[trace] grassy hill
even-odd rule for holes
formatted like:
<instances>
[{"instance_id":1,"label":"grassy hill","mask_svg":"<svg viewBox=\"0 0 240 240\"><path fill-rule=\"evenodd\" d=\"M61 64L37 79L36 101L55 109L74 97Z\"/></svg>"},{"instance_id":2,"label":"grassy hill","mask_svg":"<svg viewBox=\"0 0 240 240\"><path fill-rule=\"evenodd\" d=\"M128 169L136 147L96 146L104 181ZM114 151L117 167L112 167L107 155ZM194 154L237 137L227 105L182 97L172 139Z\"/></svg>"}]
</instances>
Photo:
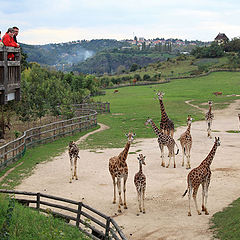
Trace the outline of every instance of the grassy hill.
<instances>
[{"instance_id":1,"label":"grassy hill","mask_svg":"<svg viewBox=\"0 0 240 240\"><path fill-rule=\"evenodd\" d=\"M110 103L111 114L99 115L98 117L98 121L107 125L110 126L110 129L96 134L92 137L87 139L87 143L86 148L102 148L121 147L124 143L124 134L129 131L133 131L137 133L137 138L141 138L154 137L154 133L150 129L146 129L144 123L149 116L157 123L160 121L160 110L159 103L156 97L156 91L159 90L166 92L163 99L168 115L173 121L176 127L185 124L186 118L189 113L196 120L204 120L204 115L196 109L194 109L185 103L186 100L193 100L193 103L199 105L206 102L210 99L214 101L214 109L226 107L232 100L239 98L234 96L228 97L225 95L240 94L239 86L240 84L240 73L236 72L219 72L217 73L213 73L205 77L173 80L169 83L157 85L138 86L119 88L119 93L113 93L115 90L106 90L106 95L104 96L95 97L95 100L111 102ZM211 93L218 91L223 92L223 96L217 97ZM107 141L102 141L102 139L107 139Z\"/></svg>"}]
</instances>

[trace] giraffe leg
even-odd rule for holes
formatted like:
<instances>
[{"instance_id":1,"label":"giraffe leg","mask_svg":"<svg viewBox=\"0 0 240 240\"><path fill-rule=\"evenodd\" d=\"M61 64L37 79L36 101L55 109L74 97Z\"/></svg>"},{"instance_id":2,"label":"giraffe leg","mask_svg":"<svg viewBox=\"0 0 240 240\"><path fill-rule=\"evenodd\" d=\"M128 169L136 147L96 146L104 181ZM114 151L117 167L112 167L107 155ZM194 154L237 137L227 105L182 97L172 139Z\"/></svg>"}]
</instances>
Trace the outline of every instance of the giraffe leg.
<instances>
[{"instance_id":1,"label":"giraffe leg","mask_svg":"<svg viewBox=\"0 0 240 240\"><path fill-rule=\"evenodd\" d=\"M205 200L205 183L206 182L202 183L202 211L205 211L204 198Z\"/></svg>"},{"instance_id":2,"label":"giraffe leg","mask_svg":"<svg viewBox=\"0 0 240 240\"><path fill-rule=\"evenodd\" d=\"M190 150L188 147L187 152L187 165L186 169L191 169L190 160Z\"/></svg>"},{"instance_id":3,"label":"giraffe leg","mask_svg":"<svg viewBox=\"0 0 240 240\"><path fill-rule=\"evenodd\" d=\"M70 169L71 173L69 183L72 183L73 175L73 162L71 156L70 158Z\"/></svg>"},{"instance_id":4,"label":"giraffe leg","mask_svg":"<svg viewBox=\"0 0 240 240\"><path fill-rule=\"evenodd\" d=\"M124 195L124 209L127 209L126 198L126 183L127 177L124 177L123 189Z\"/></svg>"},{"instance_id":5,"label":"giraffe leg","mask_svg":"<svg viewBox=\"0 0 240 240\"><path fill-rule=\"evenodd\" d=\"M138 195L138 199L139 211L142 212L141 205L141 191L139 188L137 193Z\"/></svg>"},{"instance_id":6,"label":"giraffe leg","mask_svg":"<svg viewBox=\"0 0 240 240\"><path fill-rule=\"evenodd\" d=\"M207 209L207 204L208 192L208 188L210 183L210 179L208 179L206 184L205 191L205 215L209 215L209 213Z\"/></svg>"},{"instance_id":7,"label":"giraffe leg","mask_svg":"<svg viewBox=\"0 0 240 240\"><path fill-rule=\"evenodd\" d=\"M162 163L161 164L162 167L165 167L164 156L164 146L161 144L159 144L159 145L161 152Z\"/></svg>"},{"instance_id":8,"label":"giraffe leg","mask_svg":"<svg viewBox=\"0 0 240 240\"><path fill-rule=\"evenodd\" d=\"M190 205L192 193L192 187L190 186L188 190L188 194L189 206L188 216L191 216L191 209Z\"/></svg>"},{"instance_id":9,"label":"giraffe leg","mask_svg":"<svg viewBox=\"0 0 240 240\"><path fill-rule=\"evenodd\" d=\"M119 197L118 212L121 213L122 212L121 209L122 202L121 195L121 178L117 178L117 184L119 196Z\"/></svg>"},{"instance_id":10,"label":"giraffe leg","mask_svg":"<svg viewBox=\"0 0 240 240\"><path fill-rule=\"evenodd\" d=\"M201 213L198 208L196 196L197 196L197 192L199 187L198 185L197 187L193 188L193 197L196 209L198 213L198 215L201 215Z\"/></svg>"},{"instance_id":11,"label":"giraffe leg","mask_svg":"<svg viewBox=\"0 0 240 240\"><path fill-rule=\"evenodd\" d=\"M184 161L185 149L183 145L182 146L182 167L184 167Z\"/></svg>"},{"instance_id":12,"label":"giraffe leg","mask_svg":"<svg viewBox=\"0 0 240 240\"><path fill-rule=\"evenodd\" d=\"M169 162L167 166L166 167L167 169L170 165L170 162L173 155L174 158L174 154L173 150L168 147L169 155ZM176 166L175 165L175 167L176 167Z\"/></svg>"},{"instance_id":13,"label":"giraffe leg","mask_svg":"<svg viewBox=\"0 0 240 240\"><path fill-rule=\"evenodd\" d=\"M145 201L145 188L143 188L142 193L142 201L143 211L144 215L146 211L145 210L144 199Z\"/></svg>"},{"instance_id":14,"label":"giraffe leg","mask_svg":"<svg viewBox=\"0 0 240 240\"><path fill-rule=\"evenodd\" d=\"M176 168L175 155L173 151L173 156L174 164L174 168Z\"/></svg>"},{"instance_id":15,"label":"giraffe leg","mask_svg":"<svg viewBox=\"0 0 240 240\"><path fill-rule=\"evenodd\" d=\"M112 176L114 191L114 192L113 196L114 194L113 199L113 204L117 203L116 202L116 179L114 175L110 175Z\"/></svg>"},{"instance_id":16,"label":"giraffe leg","mask_svg":"<svg viewBox=\"0 0 240 240\"><path fill-rule=\"evenodd\" d=\"M74 175L76 180L78 180L77 173L77 157L75 157L74 162Z\"/></svg>"}]
</instances>

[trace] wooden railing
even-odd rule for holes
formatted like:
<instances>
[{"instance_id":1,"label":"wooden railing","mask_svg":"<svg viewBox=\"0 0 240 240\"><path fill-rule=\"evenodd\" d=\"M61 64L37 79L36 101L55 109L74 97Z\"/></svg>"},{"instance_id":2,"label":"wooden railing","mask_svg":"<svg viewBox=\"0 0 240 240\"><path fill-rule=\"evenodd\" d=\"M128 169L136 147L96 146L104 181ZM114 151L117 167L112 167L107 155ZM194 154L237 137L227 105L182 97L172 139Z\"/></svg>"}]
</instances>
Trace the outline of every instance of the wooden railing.
<instances>
[{"instance_id":1,"label":"wooden railing","mask_svg":"<svg viewBox=\"0 0 240 240\"><path fill-rule=\"evenodd\" d=\"M20 50L19 48L0 46L0 105L5 103L13 98L18 101L20 100L20 91L21 71L21 63L20 65L21 57ZM15 57L14 61L8 61L7 57L9 53L13 53ZM13 94L10 97L9 94Z\"/></svg>"},{"instance_id":2,"label":"wooden railing","mask_svg":"<svg viewBox=\"0 0 240 240\"><path fill-rule=\"evenodd\" d=\"M7 166L21 158L24 154L27 147L34 146L38 144L43 143L54 141L60 137L61 137L79 132L95 127L97 124L97 113L108 112L110 111L110 103L94 103L90 104L75 105L77 117L71 119L59 121L48 124L30 129L24 132L22 136L17 139L10 142L0 147L0 171L7 167ZM96 109L97 110L88 109L90 108Z\"/></svg>"},{"instance_id":3,"label":"wooden railing","mask_svg":"<svg viewBox=\"0 0 240 240\"><path fill-rule=\"evenodd\" d=\"M25 205L38 210L52 215L63 219L67 222L76 226L81 231L91 238L96 240L103 239L108 239L125 240L127 239L120 228L114 220L114 219L98 211L87 205L82 202L79 202L68 199L58 197L40 193L27 192L21 191L14 191L10 190L0 189L0 193L14 194L17 201ZM16 195L21 195L28 196L27 198L19 197L21 198L16 198Z\"/></svg>"}]
</instances>

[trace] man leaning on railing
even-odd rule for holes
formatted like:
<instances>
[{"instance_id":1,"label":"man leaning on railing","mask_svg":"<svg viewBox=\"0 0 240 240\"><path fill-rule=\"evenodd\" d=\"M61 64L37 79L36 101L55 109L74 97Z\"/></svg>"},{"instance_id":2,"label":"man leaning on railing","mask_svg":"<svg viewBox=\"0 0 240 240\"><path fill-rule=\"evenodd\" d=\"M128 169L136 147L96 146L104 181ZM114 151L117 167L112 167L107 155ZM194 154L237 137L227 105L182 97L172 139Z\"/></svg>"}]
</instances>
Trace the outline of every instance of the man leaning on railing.
<instances>
[{"instance_id":1,"label":"man leaning on railing","mask_svg":"<svg viewBox=\"0 0 240 240\"><path fill-rule=\"evenodd\" d=\"M6 46L10 47L14 47L18 48L20 47L18 43L15 42L13 38L14 34L14 32L15 32L13 28L9 28L7 32L5 34L2 39L3 44ZM12 53L8 53L8 60L13 61L14 61L14 54Z\"/></svg>"}]
</instances>

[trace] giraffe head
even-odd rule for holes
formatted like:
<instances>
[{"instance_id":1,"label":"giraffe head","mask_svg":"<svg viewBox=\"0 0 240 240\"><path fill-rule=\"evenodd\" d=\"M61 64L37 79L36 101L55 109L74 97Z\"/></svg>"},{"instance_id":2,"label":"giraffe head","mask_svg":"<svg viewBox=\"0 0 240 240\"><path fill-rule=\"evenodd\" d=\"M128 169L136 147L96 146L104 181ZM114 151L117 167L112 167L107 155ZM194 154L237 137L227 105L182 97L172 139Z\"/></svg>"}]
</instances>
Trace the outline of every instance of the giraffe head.
<instances>
[{"instance_id":1,"label":"giraffe head","mask_svg":"<svg viewBox=\"0 0 240 240\"><path fill-rule=\"evenodd\" d=\"M140 155L136 158L138 159L140 164L146 165L145 160L146 156L143 156L143 154L138 154Z\"/></svg>"},{"instance_id":2,"label":"giraffe head","mask_svg":"<svg viewBox=\"0 0 240 240\"><path fill-rule=\"evenodd\" d=\"M70 149L72 146L73 148L74 142L74 141L70 141L69 144Z\"/></svg>"},{"instance_id":3,"label":"giraffe head","mask_svg":"<svg viewBox=\"0 0 240 240\"><path fill-rule=\"evenodd\" d=\"M125 134L128 140L128 143L132 143L134 139L134 137L137 135L134 133L129 132L128 134Z\"/></svg>"},{"instance_id":4,"label":"giraffe head","mask_svg":"<svg viewBox=\"0 0 240 240\"><path fill-rule=\"evenodd\" d=\"M221 138L217 137L219 138L215 137L215 143L217 147L220 146L220 142L221 144L220 139Z\"/></svg>"},{"instance_id":5,"label":"giraffe head","mask_svg":"<svg viewBox=\"0 0 240 240\"><path fill-rule=\"evenodd\" d=\"M192 115L188 115L187 121L187 125L191 124L193 119L191 116Z\"/></svg>"},{"instance_id":6,"label":"giraffe head","mask_svg":"<svg viewBox=\"0 0 240 240\"><path fill-rule=\"evenodd\" d=\"M160 91L157 92L158 98L160 100L162 100L165 93Z\"/></svg>"},{"instance_id":7,"label":"giraffe head","mask_svg":"<svg viewBox=\"0 0 240 240\"><path fill-rule=\"evenodd\" d=\"M212 106L213 102L214 101L209 100L208 102L209 106Z\"/></svg>"},{"instance_id":8,"label":"giraffe head","mask_svg":"<svg viewBox=\"0 0 240 240\"><path fill-rule=\"evenodd\" d=\"M150 118L148 118L144 124L145 125L151 124L152 119Z\"/></svg>"}]
</instances>

